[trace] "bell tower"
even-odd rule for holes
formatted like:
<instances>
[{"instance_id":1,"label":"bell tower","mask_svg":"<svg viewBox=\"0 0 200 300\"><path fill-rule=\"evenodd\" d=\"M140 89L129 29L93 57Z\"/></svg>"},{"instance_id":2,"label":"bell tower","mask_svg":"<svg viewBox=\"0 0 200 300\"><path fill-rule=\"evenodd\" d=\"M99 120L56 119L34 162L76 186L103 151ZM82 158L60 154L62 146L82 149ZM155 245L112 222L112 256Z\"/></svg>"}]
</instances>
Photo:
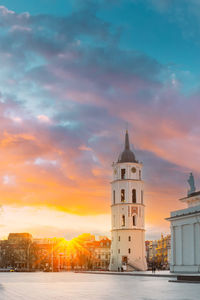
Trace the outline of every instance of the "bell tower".
<instances>
[{"instance_id":1,"label":"bell tower","mask_svg":"<svg viewBox=\"0 0 200 300\"><path fill-rule=\"evenodd\" d=\"M116 271L122 268L128 270L146 270L147 268L145 253L145 228L144 221L145 215L144 192L144 185L142 179L142 164L137 161L134 154L130 148L128 131L126 131L125 138L125 145L124 150L120 155L117 162L113 163L113 178L111 184L111 206L112 228L111 258L110 263L110 270Z\"/></svg>"}]
</instances>

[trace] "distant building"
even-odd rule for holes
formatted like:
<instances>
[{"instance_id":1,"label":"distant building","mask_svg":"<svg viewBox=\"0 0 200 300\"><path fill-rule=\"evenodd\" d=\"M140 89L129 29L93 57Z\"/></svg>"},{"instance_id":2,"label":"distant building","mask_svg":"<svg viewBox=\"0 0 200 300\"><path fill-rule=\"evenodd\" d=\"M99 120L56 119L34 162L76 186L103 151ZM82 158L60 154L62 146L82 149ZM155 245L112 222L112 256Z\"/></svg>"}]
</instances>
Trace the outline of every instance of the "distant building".
<instances>
[{"instance_id":1,"label":"distant building","mask_svg":"<svg viewBox=\"0 0 200 300\"><path fill-rule=\"evenodd\" d=\"M144 223L145 215L144 192L144 184L142 178L142 164L137 161L134 154L130 149L128 132L126 132L125 139L125 146L124 150L119 157L117 162L113 164L113 179L111 183L111 207L112 229L111 258L110 265L110 269L115 271L122 268L128 270L146 270L147 268L145 253L145 227Z\"/></svg>"},{"instance_id":2,"label":"distant building","mask_svg":"<svg viewBox=\"0 0 200 300\"><path fill-rule=\"evenodd\" d=\"M99 269L108 270L110 261L110 254L111 240L105 237L99 241L96 241L95 247L94 248L95 258L94 269Z\"/></svg>"},{"instance_id":3,"label":"distant building","mask_svg":"<svg viewBox=\"0 0 200 300\"><path fill-rule=\"evenodd\" d=\"M20 269L20 270L29 268L30 250L30 249L32 242L32 235L28 233L10 233L7 240L0 241L0 267L2 268L6 268L10 267Z\"/></svg>"},{"instance_id":4,"label":"distant building","mask_svg":"<svg viewBox=\"0 0 200 300\"><path fill-rule=\"evenodd\" d=\"M153 241L145 241L146 249L146 255L148 268L149 268L153 265L151 264L156 261L157 247L157 241L155 240L151 240Z\"/></svg>"},{"instance_id":5,"label":"distant building","mask_svg":"<svg viewBox=\"0 0 200 300\"><path fill-rule=\"evenodd\" d=\"M78 260L77 258L76 268L80 267L86 269L97 269L108 270L110 259L110 254L111 240L104 236L101 240L97 241L90 238L86 240L81 239L82 235L77 238L77 239L79 243L79 246L77 250L77 254Z\"/></svg>"},{"instance_id":6,"label":"distant building","mask_svg":"<svg viewBox=\"0 0 200 300\"><path fill-rule=\"evenodd\" d=\"M146 252L148 268L151 269L153 263L158 269L169 269L170 262L171 244L171 237L172 236L168 235L167 236L161 235L161 239L158 240L148 241L145 242L146 246Z\"/></svg>"},{"instance_id":7,"label":"distant building","mask_svg":"<svg viewBox=\"0 0 200 300\"><path fill-rule=\"evenodd\" d=\"M192 177L190 173L190 177L188 181L190 185L190 190L187 197L180 199L181 202L187 204L187 208L180 210L171 212L170 218L166 218L171 222L171 240L172 244L171 253L171 259L170 272L185 272L200 273L200 191L196 192L193 192L195 188L193 176Z\"/></svg>"},{"instance_id":8,"label":"distant building","mask_svg":"<svg viewBox=\"0 0 200 300\"><path fill-rule=\"evenodd\" d=\"M30 254L29 269L32 270L38 270L43 271L41 270L49 271L56 270L55 261L55 256L54 249L56 245L55 241L52 240L54 239L33 239L33 242L30 249Z\"/></svg>"},{"instance_id":9,"label":"distant building","mask_svg":"<svg viewBox=\"0 0 200 300\"><path fill-rule=\"evenodd\" d=\"M31 235L27 233L13 233L8 235L8 239L0 241L0 268L11 268L20 271L33 271L37 270L50 272L53 271L65 271L77 269L91 270L94 269L108 270L110 259L110 252L111 240L104 236L103 238L97 241L94 235L88 234L84 234L70 241L67 241L63 238L53 238L33 239Z\"/></svg>"},{"instance_id":10,"label":"distant building","mask_svg":"<svg viewBox=\"0 0 200 300\"><path fill-rule=\"evenodd\" d=\"M32 241L32 235L29 233L10 233L8 237L8 240L10 244L23 243L31 243Z\"/></svg>"},{"instance_id":11,"label":"distant building","mask_svg":"<svg viewBox=\"0 0 200 300\"><path fill-rule=\"evenodd\" d=\"M169 269L170 264L171 240L171 235L168 235L164 237L165 236L161 235L161 239L159 240L157 240L156 257L156 263L159 268L164 269Z\"/></svg>"}]
</instances>

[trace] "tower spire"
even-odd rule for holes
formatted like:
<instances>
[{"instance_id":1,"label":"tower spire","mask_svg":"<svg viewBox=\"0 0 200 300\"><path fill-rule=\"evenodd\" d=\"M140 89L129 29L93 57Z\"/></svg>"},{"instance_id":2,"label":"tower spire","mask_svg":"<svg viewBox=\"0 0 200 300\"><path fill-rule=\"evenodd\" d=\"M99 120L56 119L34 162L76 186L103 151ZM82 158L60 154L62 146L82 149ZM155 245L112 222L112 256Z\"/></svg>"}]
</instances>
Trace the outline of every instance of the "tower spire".
<instances>
[{"instance_id":1,"label":"tower spire","mask_svg":"<svg viewBox=\"0 0 200 300\"><path fill-rule=\"evenodd\" d=\"M125 139L125 144L123 152L119 155L118 162L120 163L129 162L133 162L137 163L138 162L135 157L134 153L132 152L130 148L129 137L128 130L126 130Z\"/></svg>"},{"instance_id":2,"label":"tower spire","mask_svg":"<svg viewBox=\"0 0 200 300\"><path fill-rule=\"evenodd\" d=\"M130 150L129 138L128 131L129 130L126 130L125 139L125 150Z\"/></svg>"}]
</instances>

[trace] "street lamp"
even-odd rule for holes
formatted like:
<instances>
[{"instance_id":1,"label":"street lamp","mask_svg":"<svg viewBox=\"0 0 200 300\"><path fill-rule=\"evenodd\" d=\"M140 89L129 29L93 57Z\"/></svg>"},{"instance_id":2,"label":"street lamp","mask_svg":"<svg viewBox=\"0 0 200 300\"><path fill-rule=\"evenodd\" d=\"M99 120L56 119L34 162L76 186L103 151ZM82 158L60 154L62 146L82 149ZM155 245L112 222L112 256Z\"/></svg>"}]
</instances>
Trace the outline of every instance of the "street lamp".
<instances>
[{"instance_id":1,"label":"street lamp","mask_svg":"<svg viewBox=\"0 0 200 300\"><path fill-rule=\"evenodd\" d=\"M30 263L29 265L30 261L29 262L30 258L30 249L31 243L28 244L27 253L27 268L28 272L30 268Z\"/></svg>"},{"instance_id":2,"label":"street lamp","mask_svg":"<svg viewBox=\"0 0 200 300\"><path fill-rule=\"evenodd\" d=\"M52 241L51 254L51 267L53 273L53 249L54 251L53 246L53 241Z\"/></svg>"},{"instance_id":3,"label":"street lamp","mask_svg":"<svg viewBox=\"0 0 200 300\"><path fill-rule=\"evenodd\" d=\"M61 256L64 256L64 253L59 253L59 271L61 271Z\"/></svg>"}]
</instances>

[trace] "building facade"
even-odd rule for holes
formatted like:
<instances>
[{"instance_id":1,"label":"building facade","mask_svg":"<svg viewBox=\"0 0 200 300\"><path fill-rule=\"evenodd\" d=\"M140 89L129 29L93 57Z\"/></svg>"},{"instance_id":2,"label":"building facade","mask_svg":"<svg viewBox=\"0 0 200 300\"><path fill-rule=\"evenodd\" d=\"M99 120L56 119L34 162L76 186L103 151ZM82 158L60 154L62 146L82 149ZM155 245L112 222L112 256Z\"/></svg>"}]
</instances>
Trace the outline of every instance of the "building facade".
<instances>
[{"instance_id":1,"label":"building facade","mask_svg":"<svg viewBox=\"0 0 200 300\"><path fill-rule=\"evenodd\" d=\"M156 261L155 259L158 269L169 269L170 264L171 242L171 235L163 236L165 235L161 234L161 237L158 241L157 239L156 257Z\"/></svg>"},{"instance_id":2,"label":"building facade","mask_svg":"<svg viewBox=\"0 0 200 300\"><path fill-rule=\"evenodd\" d=\"M99 240L96 240L94 235L88 234L83 234L80 236L69 241L67 241L63 238L44 238L40 239L38 238L34 239L29 233L10 233L7 240L0 240L0 269L10 269L18 271L36 271L55 272L75 270L108 270L110 259L110 252L111 240L105 236L100 238Z\"/></svg>"},{"instance_id":3,"label":"building facade","mask_svg":"<svg viewBox=\"0 0 200 300\"><path fill-rule=\"evenodd\" d=\"M145 241L146 247L146 253L148 269L152 269L152 266L156 267L156 269L160 269L167 270L170 268L171 248L171 235L167 235L165 236L161 233L161 238L157 240L147 241Z\"/></svg>"},{"instance_id":4,"label":"building facade","mask_svg":"<svg viewBox=\"0 0 200 300\"><path fill-rule=\"evenodd\" d=\"M193 193L189 193L187 197L180 199L181 202L187 204L187 208L185 209L171 212L171 217L166 219L169 220L171 224L171 257L170 272L177 272L200 273L200 191L196 192L191 191Z\"/></svg>"},{"instance_id":5,"label":"building facade","mask_svg":"<svg viewBox=\"0 0 200 300\"><path fill-rule=\"evenodd\" d=\"M95 259L94 260L94 265L93 269L95 269L108 270L110 261L110 249L111 243L110 239L104 237L104 238L98 241L96 241L94 249L94 254Z\"/></svg>"},{"instance_id":6,"label":"building facade","mask_svg":"<svg viewBox=\"0 0 200 300\"><path fill-rule=\"evenodd\" d=\"M126 270L146 270L147 268L145 253L145 226L144 221L145 215L144 192L144 184L142 180L142 164L137 161L134 154L130 149L128 132L126 132L125 139L125 146L124 150L119 157L117 162L113 164L113 179L111 183L111 207L112 229L111 257L110 264L110 270L118 270L122 268Z\"/></svg>"},{"instance_id":7,"label":"building facade","mask_svg":"<svg viewBox=\"0 0 200 300\"><path fill-rule=\"evenodd\" d=\"M11 268L15 269L24 270L29 268L30 254L30 248L32 244L32 235L28 233L10 233L7 240L0 241L0 268Z\"/></svg>"},{"instance_id":8,"label":"building facade","mask_svg":"<svg viewBox=\"0 0 200 300\"><path fill-rule=\"evenodd\" d=\"M110 259L110 254L111 240L107 237L99 237L99 240L96 240L94 235L88 235L82 234L84 235L79 236L77 240L78 240L77 258L76 263L74 267L75 269L79 269L81 266L81 269L92 270L108 270Z\"/></svg>"}]
</instances>

